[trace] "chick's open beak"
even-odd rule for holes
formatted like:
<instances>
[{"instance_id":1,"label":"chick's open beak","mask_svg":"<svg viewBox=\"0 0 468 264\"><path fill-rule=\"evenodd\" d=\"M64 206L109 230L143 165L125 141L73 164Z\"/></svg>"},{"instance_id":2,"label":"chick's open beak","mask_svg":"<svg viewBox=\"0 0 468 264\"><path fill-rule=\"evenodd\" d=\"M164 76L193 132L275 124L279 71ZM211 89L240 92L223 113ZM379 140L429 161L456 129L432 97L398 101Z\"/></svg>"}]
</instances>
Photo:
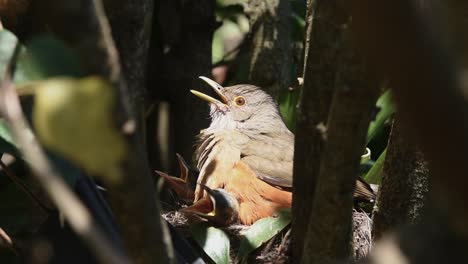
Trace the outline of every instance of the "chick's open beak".
<instances>
[{"instance_id":1,"label":"chick's open beak","mask_svg":"<svg viewBox=\"0 0 468 264\"><path fill-rule=\"evenodd\" d=\"M233 223L238 222L239 206L237 199L231 194L227 192L223 189L212 189L205 185L199 184L202 189L208 193L208 196L201 199L194 203L192 206L182 209L182 211L195 214L217 225L222 226L226 226Z\"/></svg>"},{"instance_id":2,"label":"chick's open beak","mask_svg":"<svg viewBox=\"0 0 468 264\"><path fill-rule=\"evenodd\" d=\"M222 105L227 106L228 100L226 96L222 93L221 89L224 89L221 85L214 81L206 77L202 76L198 77L205 81L218 95L221 99L221 101L210 96L195 90L190 90L194 95L202 99L203 100L207 101L216 105Z\"/></svg>"},{"instance_id":3,"label":"chick's open beak","mask_svg":"<svg viewBox=\"0 0 468 264\"><path fill-rule=\"evenodd\" d=\"M197 201L192 205L188 207L182 209L182 211L196 214L203 217L212 217L216 215L216 200L214 196L215 195L214 191L210 188L202 184L200 184L201 188L205 190L209 195Z\"/></svg>"}]
</instances>

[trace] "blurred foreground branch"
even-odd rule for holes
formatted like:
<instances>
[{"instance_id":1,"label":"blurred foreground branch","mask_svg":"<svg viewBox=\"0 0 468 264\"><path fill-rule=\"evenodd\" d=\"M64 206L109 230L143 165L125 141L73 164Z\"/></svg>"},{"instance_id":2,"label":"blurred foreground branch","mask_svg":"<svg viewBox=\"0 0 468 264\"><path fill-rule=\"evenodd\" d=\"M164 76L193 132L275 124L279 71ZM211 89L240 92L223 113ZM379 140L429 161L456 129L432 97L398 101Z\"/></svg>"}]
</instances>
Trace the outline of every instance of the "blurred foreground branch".
<instances>
[{"instance_id":1,"label":"blurred foreground branch","mask_svg":"<svg viewBox=\"0 0 468 264\"><path fill-rule=\"evenodd\" d=\"M141 112L133 102L128 101L140 97L141 79L136 83L137 87L127 81L134 81L134 72L122 73L119 54L111 34L112 30L107 19L102 2L98 0L82 0L73 2L57 0L47 0L47 3L43 5L45 18L51 29L68 42L83 59L83 63L90 74L99 74L105 77L113 83L120 102L116 105L115 118L116 126L123 127L129 148L126 159L122 164L123 177L119 183L111 182L106 182L111 206L122 233L125 245L134 261L141 263L152 263L156 260L166 263L172 262L173 254L170 238L166 227L160 215L157 198L143 143L142 125L137 115ZM127 67L135 62L133 58L139 58L139 54L130 54L125 52L125 59L129 59ZM143 30L138 22L132 30ZM133 13L129 13L133 18L145 20L145 16L135 17ZM123 29L116 29L117 34L121 33ZM126 16L120 18L124 21L128 21ZM116 22L115 26L123 26ZM141 52L138 48L134 52Z\"/></svg>"},{"instance_id":2,"label":"blurred foreground branch","mask_svg":"<svg viewBox=\"0 0 468 264\"><path fill-rule=\"evenodd\" d=\"M429 181L431 188L429 200L430 206L425 214L424 223L398 233L399 237L394 243L401 244L393 248L406 258L398 260L382 257L373 263L445 263L464 263L468 261L465 249L468 243L468 212L466 208L468 197L466 190L468 180L465 176L468 172L467 154L468 144L468 105L464 89L467 83L461 83L453 62L443 48L438 37L426 27L411 1L378 1L367 0L356 2L353 6L353 17L356 27L354 28L360 49L377 71L388 76L403 123L428 160L431 173ZM398 13L398 19L394 18Z\"/></svg>"}]
</instances>

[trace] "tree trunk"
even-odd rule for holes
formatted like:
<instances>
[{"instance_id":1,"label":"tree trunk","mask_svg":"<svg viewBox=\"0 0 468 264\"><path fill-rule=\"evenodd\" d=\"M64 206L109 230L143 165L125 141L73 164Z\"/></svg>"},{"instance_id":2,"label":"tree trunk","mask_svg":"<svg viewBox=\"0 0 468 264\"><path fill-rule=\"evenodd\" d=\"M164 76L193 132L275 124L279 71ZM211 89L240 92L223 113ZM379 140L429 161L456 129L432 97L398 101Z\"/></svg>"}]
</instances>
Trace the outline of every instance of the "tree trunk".
<instances>
[{"instance_id":1,"label":"tree trunk","mask_svg":"<svg viewBox=\"0 0 468 264\"><path fill-rule=\"evenodd\" d=\"M128 99L132 108L137 116L140 116L144 108L143 107L146 102L145 98L147 97L146 88L148 52L151 33L151 25L153 13L153 0L139 0L135 1L121 0L104 0L106 12L111 28L111 32L118 52L122 67L122 74L124 75L130 94Z\"/></svg>"},{"instance_id":2,"label":"tree trunk","mask_svg":"<svg viewBox=\"0 0 468 264\"><path fill-rule=\"evenodd\" d=\"M325 135L326 140L320 162L320 170L317 180L311 215L306 232L302 259L302 263L337 263L349 261L351 257L351 246L353 195L357 178L359 174L359 165L365 146L367 132L378 91L378 84L367 75L365 65L357 59L349 37L349 32L344 32L339 43L340 48L339 52L340 62L336 84L336 89L333 99Z\"/></svg>"},{"instance_id":3,"label":"tree trunk","mask_svg":"<svg viewBox=\"0 0 468 264\"><path fill-rule=\"evenodd\" d=\"M428 184L429 172L422 153L410 142L402 134L400 121L398 115L394 121L383 171L382 183L379 192L379 196L377 202L377 208L374 212L373 216L374 220L373 233L373 237L376 239L380 238L385 232L390 231L404 224L409 224L420 223L428 189Z\"/></svg>"},{"instance_id":4,"label":"tree trunk","mask_svg":"<svg viewBox=\"0 0 468 264\"><path fill-rule=\"evenodd\" d=\"M180 154L189 161L194 151L193 146L195 138L202 128L206 128L209 124L208 115L208 105L191 94L189 89L203 90L203 82L199 80L197 76L211 76L211 54L212 38L215 27L214 7L215 0L194 0L186 1L160 0L157 7L158 11L156 24L160 27L154 29L160 34L152 39L152 52L154 56L150 64L151 79L150 84L153 94L158 101L170 101L170 124L169 161L175 161L175 152Z\"/></svg>"},{"instance_id":5,"label":"tree trunk","mask_svg":"<svg viewBox=\"0 0 468 264\"><path fill-rule=\"evenodd\" d=\"M285 93L292 83L293 70L292 59L293 52L292 47L291 24L291 9L289 0L249 0L246 12L249 16L251 31L251 40L249 70L249 82L266 90L273 98L277 99L280 94Z\"/></svg>"},{"instance_id":6,"label":"tree trunk","mask_svg":"<svg viewBox=\"0 0 468 264\"><path fill-rule=\"evenodd\" d=\"M337 1L310 0L307 7L305 40L304 69L303 73L304 83L301 93L296 124L295 152L293 190L293 221L292 238L294 259L300 261L305 237L304 233L310 220L313 198L320 167L320 160L323 142L323 135L321 131L326 125L339 63L337 53L339 47L329 43L340 43L342 31L341 26L349 19L342 14L342 10Z\"/></svg>"}]
</instances>

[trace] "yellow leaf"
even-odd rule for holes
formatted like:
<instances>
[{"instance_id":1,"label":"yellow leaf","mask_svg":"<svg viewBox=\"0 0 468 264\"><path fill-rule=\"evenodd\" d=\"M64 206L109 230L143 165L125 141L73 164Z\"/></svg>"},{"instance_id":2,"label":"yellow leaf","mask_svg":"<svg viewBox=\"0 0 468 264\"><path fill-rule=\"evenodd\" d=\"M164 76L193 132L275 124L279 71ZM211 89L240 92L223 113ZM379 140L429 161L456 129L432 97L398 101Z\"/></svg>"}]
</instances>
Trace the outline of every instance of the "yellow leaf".
<instances>
[{"instance_id":1,"label":"yellow leaf","mask_svg":"<svg viewBox=\"0 0 468 264\"><path fill-rule=\"evenodd\" d=\"M109 83L98 77L89 77L84 79L64 78L55 78L39 83L36 89L33 113L33 122L39 138L43 144L79 165L91 173L100 176L105 176L108 180L117 181L120 177L119 163L126 157L126 144L123 137L116 128L113 121L113 114L115 103L115 97L114 90Z\"/></svg>"}]
</instances>

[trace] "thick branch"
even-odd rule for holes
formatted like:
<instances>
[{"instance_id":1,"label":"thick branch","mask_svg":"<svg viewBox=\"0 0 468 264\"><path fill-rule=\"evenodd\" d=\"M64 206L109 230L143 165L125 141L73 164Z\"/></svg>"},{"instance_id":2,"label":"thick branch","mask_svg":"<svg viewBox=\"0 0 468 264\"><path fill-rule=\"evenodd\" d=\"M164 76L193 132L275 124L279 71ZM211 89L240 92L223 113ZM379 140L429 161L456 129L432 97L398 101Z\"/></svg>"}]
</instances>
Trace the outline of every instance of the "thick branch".
<instances>
[{"instance_id":1,"label":"thick branch","mask_svg":"<svg viewBox=\"0 0 468 264\"><path fill-rule=\"evenodd\" d=\"M421 220L422 211L425 202L428 189L428 182L429 172L425 161L421 152L415 147L413 143L408 141L401 132L401 127L398 115L393 125L386 158L383 170L383 175L381 187L379 189L379 195L377 203L377 210L373 213L374 221L373 232L374 238L378 239L385 232L396 228L404 224L419 223Z\"/></svg>"}]
</instances>

